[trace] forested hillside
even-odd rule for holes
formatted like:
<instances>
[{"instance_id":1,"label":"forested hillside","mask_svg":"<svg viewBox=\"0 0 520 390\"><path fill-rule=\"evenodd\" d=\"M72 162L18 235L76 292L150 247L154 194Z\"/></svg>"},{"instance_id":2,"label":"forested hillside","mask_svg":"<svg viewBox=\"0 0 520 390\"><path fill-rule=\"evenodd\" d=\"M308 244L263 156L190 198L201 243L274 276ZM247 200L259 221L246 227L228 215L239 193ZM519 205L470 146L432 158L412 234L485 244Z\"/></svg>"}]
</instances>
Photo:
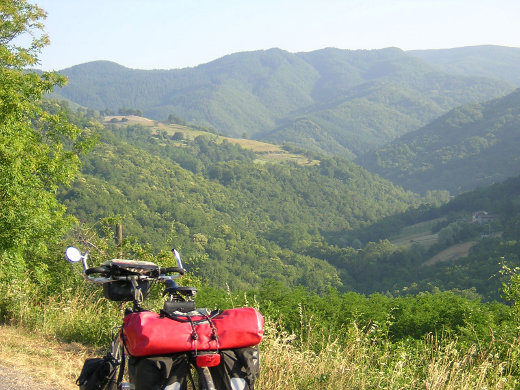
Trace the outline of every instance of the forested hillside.
<instances>
[{"instance_id":1,"label":"forested hillside","mask_svg":"<svg viewBox=\"0 0 520 390\"><path fill-rule=\"evenodd\" d=\"M339 269L344 268L357 281L357 290L366 292L385 291L401 294L415 293L436 288L443 290L473 290L485 299L499 299L502 280L500 270L505 263L510 267L520 266L520 247L518 239L520 235L520 175L502 183L462 194L440 207L421 207L417 209L411 209L404 213L391 216L366 228L348 233L350 240L357 239L363 247L362 253L339 251L335 254ZM463 243L471 243L469 251L464 255L443 258L436 255L450 250ZM426 244L419 239L427 235L435 239ZM478 215L490 216L484 221L479 221ZM406 243L402 239L403 235L411 237Z\"/></svg>"},{"instance_id":2,"label":"forested hillside","mask_svg":"<svg viewBox=\"0 0 520 390\"><path fill-rule=\"evenodd\" d=\"M116 113L121 108L139 109L143 115L156 120L164 120L172 114L190 123L214 128L219 133L235 136L247 135L280 143L288 142L316 151L351 157L424 125L436 117L461 104L481 102L512 92L513 87L506 82L486 78L449 75L398 49L356 51L326 49L313 52L292 54L278 49L233 54L194 68L149 71L128 69L114 63L96 62L79 65L60 72L69 78L69 84L56 92L79 105L99 110L109 109Z\"/></svg>"},{"instance_id":3,"label":"forested hillside","mask_svg":"<svg viewBox=\"0 0 520 390\"><path fill-rule=\"evenodd\" d=\"M201 275L217 285L227 283L233 287L257 285L265 278L282 280L290 285L302 284L322 291L329 286L343 288L335 269L324 261L303 253L303 248L323 241L322 232L350 230L364 226L419 203L419 198L365 171L346 159L322 157L319 164L300 165L292 162L258 163L256 154L208 133L193 138L188 128L185 135L179 136L179 132L156 131L139 125L109 125L103 135L101 144L84 158L82 175L71 188L60 195L69 212L85 223L93 224L106 217L120 216L126 233L135 237L142 243L149 243L157 250L177 246L190 256L191 268L198 267Z\"/></svg>"},{"instance_id":4,"label":"forested hillside","mask_svg":"<svg viewBox=\"0 0 520 390\"><path fill-rule=\"evenodd\" d=\"M407 51L406 53L422 59L439 69L451 74L460 74L465 75L487 77L504 81L520 86L520 68L518 65L520 62L520 48L495 46L491 45L484 45L447 49L425 50L417 50Z\"/></svg>"},{"instance_id":5,"label":"forested hillside","mask_svg":"<svg viewBox=\"0 0 520 390\"><path fill-rule=\"evenodd\" d=\"M520 161L518 150L520 143L520 89L507 96L481 104L467 105L455 109L420 130L410 133L375 151L367 153L356 161L366 168L412 191L422 193L429 190L446 189L455 194L489 184L502 181L509 177L517 175L520 170Z\"/></svg>"},{"instance_id":6,"label":"forested hillside","mask_svg":"<svg viewBox=\"0 0 520 390\"><path fill-rule=\"evenodd\" d=\"M518 200L520 177L491 187L461 195L444 205L446 194L430 192L422 199L364 171L348 160L313 154L314 160L267 162L257 153L215 135L180 126L147 127L120 122L106 125L99 146L83 159L83 174L73 185L59 196L71 214L90 226L111 216L123 223L126 239L149 245L155 251L175 246L186 254L185 261L191 272L201 277L213 286L242 289L261 285L267 279L278 281L287 286L302 286L323 293L328 287L368 294L385 292L399 295L436 290L463 290L467 296L497 299L502 280L498 275L504 257L509 264L520 265L519 249L515 238L518 234ZM493 223L483 225L472 223L472 214L482 210L493 216ZM464 254L435 261L438 256L462 244L471 249ZM427 235L430 242L423 242L418 237Z\"/></svg>"}]
</instances>

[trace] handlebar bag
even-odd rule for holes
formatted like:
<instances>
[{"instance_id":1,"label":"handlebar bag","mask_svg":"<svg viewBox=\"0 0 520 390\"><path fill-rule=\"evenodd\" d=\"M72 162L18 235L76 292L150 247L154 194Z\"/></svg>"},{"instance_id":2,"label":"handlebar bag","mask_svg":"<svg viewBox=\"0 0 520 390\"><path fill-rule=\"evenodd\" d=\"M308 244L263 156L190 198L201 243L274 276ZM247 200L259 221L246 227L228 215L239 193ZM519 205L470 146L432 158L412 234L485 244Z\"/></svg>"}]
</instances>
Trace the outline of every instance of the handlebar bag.
<instances>
[{"instance_id":1,"label":"handlebar bag","mask_svg":"<svg viewBox=\"0 0 520 390\"><path fill-rule=\"evenodd\" d=\"M154 312L146 311L131 313L124 318L123 333L123 341L129 354L136 357L141 356L159 355L190 351L217 350L247 347L259 344L263 336L264 318L258 311L250 307L225 310L213 317L200 315L181 315L178 320L163 316Z\"/></svg>"},{"instance_id":2,"label":"handlebar bag","mask_svg":"<svg viewBox=\"0 0 520 390\"><path fill-rule=\"evenodd\" d=\"M107 274L111 276L125 276L138 275L154 277L159 277L159 267L154 263L143 261L113 259L102 264L107 270ZM134 290L130 281L119 280L103 284L104 297L112 301L132 301L134 298ZM138 284L144 297L147 296L150 288L149 281L145 280L139 280Z\"/></svg>"},{"instance_id":3,"label":"handlebar bag","mask_svg":"<svg viewBox=\"0 0 520 390\"><path fill-rule=\"evenodd\" d=\"M108 268L111 275L115 276L144 275L154 277L159 277L159 267L155 263L144 261L129 260L119 259L114 259L103 263L102 265Z\"/></svg>"}]
</instances>

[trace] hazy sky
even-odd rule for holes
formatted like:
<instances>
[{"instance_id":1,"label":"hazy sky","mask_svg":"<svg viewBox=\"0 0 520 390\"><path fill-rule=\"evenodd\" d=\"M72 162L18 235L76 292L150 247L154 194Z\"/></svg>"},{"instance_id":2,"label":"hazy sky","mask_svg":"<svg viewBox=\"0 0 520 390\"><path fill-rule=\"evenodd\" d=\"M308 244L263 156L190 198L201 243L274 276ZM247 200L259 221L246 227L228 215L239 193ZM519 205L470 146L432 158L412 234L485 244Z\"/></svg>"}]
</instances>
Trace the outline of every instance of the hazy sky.
<instances>
[{"instance_id":1,"label":"hazy sky","mask_svg":"<svg viewBox=\"0 0 520 390\"><path fill-rule=\"evenodd\" d=\"M520 47L520 0L88 0L31 0L49 13L45 26L52 42L40 55L42 70L57 70L93 60L110 60L130 68L147 69L161 69L182 68L208 62L231 53L277 47L291 52L310 51L327 47L346 49L377 49L394 46L405 50L447 48L487 44Z\"/></svg>"}]
</instances>

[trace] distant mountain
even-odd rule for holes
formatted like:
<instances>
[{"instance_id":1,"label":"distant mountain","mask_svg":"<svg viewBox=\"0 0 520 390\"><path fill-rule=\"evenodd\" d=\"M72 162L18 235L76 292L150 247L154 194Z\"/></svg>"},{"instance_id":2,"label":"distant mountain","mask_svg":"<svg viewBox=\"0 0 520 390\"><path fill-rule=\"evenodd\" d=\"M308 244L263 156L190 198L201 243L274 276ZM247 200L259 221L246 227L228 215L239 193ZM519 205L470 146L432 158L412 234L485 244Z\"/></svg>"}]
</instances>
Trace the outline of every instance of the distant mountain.
<instances>
[{"instance_id":1,"label":"distant mountain","mask_svg":"<svg viewBox=\"0 0 520 390\"><path fill-rule=\"evenodd\" d=\"M458 105L484 101L510 93L514 88L506 82L480 77L454 76L439 71L422 60L395 48L366 51L350 51L329 48L308 53L294 54L278 49L233 54L197 67L173 70L133 70L108 62L95 62L76 66L62 71L70 80L69 85L56 92L62 96L83 106L99 110L108 108L114 110L124 107L142 110L144 115L157 120L165 120L171 113L190 123L212 127L221 133L236 136L247 134L257 139L290 143L317 151L352 157L420 127Z\"/></svg>"},{"instance_id":2,"label":"distant mountain","mask_svg":"<svg viewBox=\"0 0 520 390\"><path fill-rule=\"evenodd\" d=\"M408 51L405 53L418 57L439 69L445 72L453 74L459 74L469 76L476 76L487 77L497 79L520 86L520 48L507 47L488 45L448 49L430 50L420 50Z\"/></svg>"},{"instance_id":3,"label":"distant mountain","mask_svg":"<svg viewBox=\"0 0 520 390\"><path fill-rule=\"evenodd\" d=\"M512 94L486 103L461 106L455 109L421 129L410 133L375 151L370 152L360 157L357 162L364 167L406 188L419 193L436 189L446 189L455 194L504 180L520 173L520 89L516 89Z\"/></svg>"}]
</instances>

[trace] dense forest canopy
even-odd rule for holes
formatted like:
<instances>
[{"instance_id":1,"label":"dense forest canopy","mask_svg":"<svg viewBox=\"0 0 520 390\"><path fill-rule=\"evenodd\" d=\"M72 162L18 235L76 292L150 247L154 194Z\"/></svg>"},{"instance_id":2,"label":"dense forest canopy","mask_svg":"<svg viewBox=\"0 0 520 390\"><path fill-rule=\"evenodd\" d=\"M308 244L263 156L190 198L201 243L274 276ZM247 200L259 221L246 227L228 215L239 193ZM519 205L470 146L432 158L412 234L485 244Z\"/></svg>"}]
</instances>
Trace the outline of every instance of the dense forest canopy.
<instances>
[{"instance_id":1,"label":"dense forest canopy","mask_svg":"<svg viewBox=\"0 0 520 390\"><path fill-rule=\"evenodd\" d=\"M280 281L290 286L302 285L322 293L332 286L340 290L367 293L409 294L436 288L462 290L471 297L479 295L485 299L498 299L502 279L497 277L503 257L517 265L517 248L510 243L516 233L517 179L457 197L442 207L448 199L446 192L430 192L422 199L364 171L348 160L313 154L319 163L299 165L293 162L259 162L257 152L243 148L216 135L192 131L185 126L182 137L178 131L159 131L125 122L107 125L101 144L85 158L82 178L59 196L70 212L90 224L109 215L119 215L124 223L126 233L145 243L151 243L157 251L174 244L188 254L186 261L198 274L213 285L225 283L234 288L260 285L266 278ZM410 226L428 222L428 233L435 241L428 245L415 244L402 246L395 237ZM444 251L471 242L471 251L453 262L435 262L431 260ZM492 226L471 224L473 212L483 210L495 216Z\"/></svg>"},{"instance_id":2,"label":"dense forest canopy","mask_svg":"<svg viewBox=\"0 0 520 390\"><path fill-rule=\"evenodd\" d=\"M336 272L328 263L302 253L304 248L312 243L324 241L321 232L351 230L378 220L383 216L403 211L411 205L418 205L421 199L361 169L348 160L323 156L319 164L300 165L293 162L257 163L255 153L211 134L179 137L177 132L155 132L141 125L108 125L101 139L101 144L83 159L83 174L70 189L62 192L60 198L71 214L90 224L108 216L121 216L127 234L137 237L142 243L150 243L157 250L176 244L189 254L198 263L201 273L213 283L227 283L232 286L255 285L267 277L322 290L329 286L341 287L339 278L333 279Z\"/></svg>"},{"instance_id":3,"label":"dense forest canopy","mask_svg":"<svg viewBox=\"0 0 520 390\"><path fill-rule=\"evenodd\" d=\"M455 194L504 180L520 173L520 160L518 156L518 146L520 142L520 89L504 97L484 103L462 106L457 108L426 126L408 134L376 150L362 156L355 161L368 169L410 190L421 193L430 190L443 189Z\"/></svg>"},{"instance_id":4,"label":"dense forest canopy","mask_svg":"<svg viewBox=\"0 0 520 390\"><path fill-rule=\"evenodd\" d=\"M330 48L306 53L291 53L278 49L233 54L193 68L149 71L130 69L105 61L82 64L60 71L69 78L69 84L56 92L61 96L85 107L116 112L123 106L141 110L144 116L161 121L173 114L192 124L213 128L219 133L234 136L246 134L250 137L282 143L286 142L323 153L352 157L418 128L451 109L465 103L477 103L507 94L513 90L513 85L496 78L473 77L470 72L463 76L444 73L420 59L396 48L351 51Z\"/></svg>"}]
</instances>

